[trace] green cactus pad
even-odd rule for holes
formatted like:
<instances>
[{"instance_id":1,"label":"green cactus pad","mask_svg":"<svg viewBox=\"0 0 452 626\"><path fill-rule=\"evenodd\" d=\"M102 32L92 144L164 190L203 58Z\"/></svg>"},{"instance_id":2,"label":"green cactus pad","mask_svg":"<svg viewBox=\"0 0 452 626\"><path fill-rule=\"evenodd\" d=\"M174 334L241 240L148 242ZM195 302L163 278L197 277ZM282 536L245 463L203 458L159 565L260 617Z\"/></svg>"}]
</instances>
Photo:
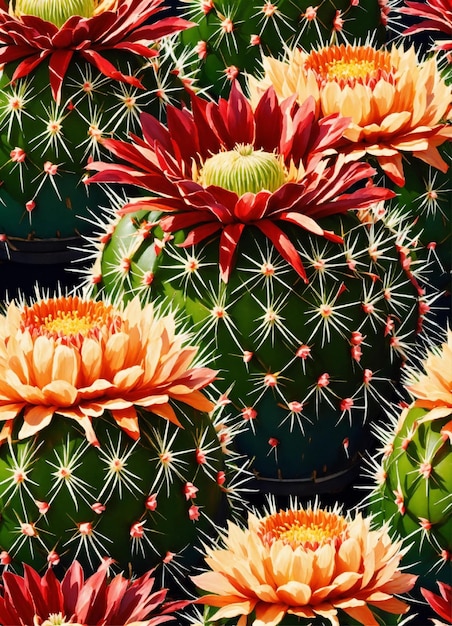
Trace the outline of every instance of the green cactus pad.
<instances>
[{"instance_id":1,"label":"green cactus pad","mask_svg":"<svg viewBox=\"0 0 452 626\"><path fill-rule=\"evenodd\" d=\"M52 563L67 566L76 558L81 562L86 572L95 571L105 557L113 559L116 567L127 572L131 566L135 575L159 565L162 576L170 581L185 576L186 568L199 561L197 546L202 537L214 524L222 521L227 508L225 476L225 456L215 427L209 416L188 407L175 407L182 428L145 411L140 415L142 436L136 443L122 432L107 413L97 420L96 431L101 447L88 444L84 435L72 421L56 415L49 426L33 438L19 441L14 431L11 444L5 443L0 449L0 545L2 562L19 569L22 561L40 570Z\"/></svg>"},{"instance_id":2,"label":"green cactus pad","mask_svg":"<svg viewBox=\"0 0 452 626\"><path fill-rule=\"evenodd\" d=\"M378 482L372 493L369 509L375 516L375 524L389 523L393 533L406 539L406 545L411 546L403 561L410 571L420 576L418 585L435 590L437 579L452 585L452 482L451 463L452 457L450 436L452 413L444 418L418 423L427 413L425 409L414 407L408 411L402 422L386 440L381 463L376 469Z\"/></svg>"}]
</instances>

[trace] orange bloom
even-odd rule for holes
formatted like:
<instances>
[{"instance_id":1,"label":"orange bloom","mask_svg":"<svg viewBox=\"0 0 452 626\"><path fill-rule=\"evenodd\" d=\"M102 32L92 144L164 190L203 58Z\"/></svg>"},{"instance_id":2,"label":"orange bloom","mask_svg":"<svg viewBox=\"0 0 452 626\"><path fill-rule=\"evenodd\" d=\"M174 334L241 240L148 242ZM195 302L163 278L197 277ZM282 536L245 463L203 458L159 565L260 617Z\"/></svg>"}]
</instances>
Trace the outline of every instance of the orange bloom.
<instances>
[{"instance_id":1,"label":"orange bloom","mask_svg":"<svg viewBox=\"0 0 452 626\"><path fill-rule=\"evenodd\" d=\"M416 398L413 406L427 409L429 411L420 421L432 420L447 416L452 413L452 329L447 332L447 341L439 348L435 348L428 352L427 356L423 363L424 373L413 371L409 372L406 387Z\"/></svg>"},{"instance_id":2,"label":"orange bloom","mask_svg":"<svg viewBox=\"0 0 452 626\"><path fill-rule=\"evenodd\" d=\"M410 153L443 172L447 171L448 166L440 155L437 147L452 137L452 127L445 123L451 113L451 89L444 81L438 69L435 56L419 63L414 46L405 51L402 46L394 46L389 50L379 50L369 46L333 45L308 52L297 49L291 50L286 62L264 56L263 63L265 74L261 81L250 76L249 83L253 101L270 85L274 86L279 98L284 98L296 93L301 103L309 95L313 95L317 104L317 114L322 117L338 112L352 120L344 135L347 141L343 149L352 159L362 159L365 155L375 157L388 177L399 186L404 186L403 155Z\"/></svg>"},{"instance_id":3,"label":"orange bloom","mask_svg":"<svg viewBox=\"0 0 452 626\"><path fill-rule=\"evenodd\" d=\"M372 606L399 615L408 611L408 605L392 596L411 590L417 577L400 573L398 566L403 554L400 543L391 541L386 527L370 531L370 522L359 514L354 518L342 516L338 509L326 510L315 507L274 511L261 518L249 513L248 528L243 529L230 522L227 534L223 537L224 547L207 548L206 562L212 570L193 577L194 584L209 593L196 601L217 608L212 620L241 616L236 626L244 626L248 624L274 626L280 623L287 614L307 619L314 619L318 616L328 619L333 626L340 625L340 611L367 626L379 626L372 612Z\"/></svg>"},{"instance_id":4,"label":"orange bloom","mask_svg":"<svg viewBox=\"0 0 452 626\"><path fill-rule=\"evenodd\" d=\"M142 309L137 298L121 308L102 302L76 296L40 299L30 306L10 303L5 314L0 316L0 420L6 422L0 435L0 443L11 433L13 421L23 412L23 423L18 438L30 437L50 423L55 413L73 419L83 427L90 442L98 446L91 419L100 416L107 410L125 432L136 440L140 434L137 408L142 407L179 425L170 400L180 401L202 411L211 411L214 405L199 391L215 378L216 372L207 368L189 368L197 351L196 347L186 345L187 335L177 334L174 314L159 316L150 303Z\"/></svg>"}]
</instances>

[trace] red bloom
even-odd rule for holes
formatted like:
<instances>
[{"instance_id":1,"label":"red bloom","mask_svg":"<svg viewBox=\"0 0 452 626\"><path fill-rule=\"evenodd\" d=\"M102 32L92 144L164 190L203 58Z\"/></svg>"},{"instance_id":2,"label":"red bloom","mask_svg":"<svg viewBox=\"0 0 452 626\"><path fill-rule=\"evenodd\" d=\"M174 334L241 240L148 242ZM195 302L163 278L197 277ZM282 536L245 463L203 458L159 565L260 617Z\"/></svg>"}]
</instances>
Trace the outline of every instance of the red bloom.
<instances>
[{"instance_id":1,"label":"red bloom","mask_svg":"<svg viewBox=\"0 0 452 626\"><path fill-rule=\"evenodd\" d=\"M421 21L409 27L403 31L403 35L409 35L421 33L425 31L436 31L452 36L452 5L451 0L425 0L422 2L418 2L407 0L404 5L398 9L399 12L414 17L420 18ZM437 41L435 47L439 50L448 50L452 51L452 39L444 41Z\"/></svg>"},{"instance_id":2,"label":"red bloom","mask_svg":"<svg viewBox=\"0 0 452 626\"><path fill-rule=\"evenodd\" d=\"M306 276L299 254L289 237L275 222L287 222L336 242L341 241L341 237L322 228L316 220L327 216L369 206L373 203L394 196L393 192L370 185L363 186L376 171L366 163L350 162L342 155L336 155L334 149L350 121L335 114L316 121L314 100L310 98L299 107L293 96L279 103L272 87L264 93L254 110L237 85L233 84L229 99L211 103L192 93L191 110L168 106L167 111L167 127L149 114L143 113L141 119L143 139L132 135L132 142L106 139L103 145L126 164L98 162L91 163L87 169L99 171L88 182L132 184L157 193L161 196L148 198L131 203L122 209L123 213L145 208L154 208L168 213L160 222L165 232L191 228L182 246L193 246L220 231L220 268L222 279L227 282L234 265L235 252L244 228L253 225L267 236L281 256L287 260L305 281ZM254 177L250 189L238 190L232 185L216 181L211 185L206 174L208 160L226 154L226 158L242 156L265 161L264 172L253 164L250 169ZM268 184L267 163L271 165L272 186Z\"/></svg>"},{"instance_id":3,"label":"red bloom","mask_svg":"<svg viewBox=\"0 0 452 626\"><path fill-rule=\"evenodd\" d=\"M150 571L134 581L127 580L120 574L116 576L108 583L106 579L108 568L102 565L97 572L85 581L82 566L75 560L60 583L51 568L46 571L42 578L34 569L24 564L24 578L9 571L3 573L3 588L0 598L0 623L4 626L26 626L46 624L86 624L92 626L112 626L133 624L135 626L155 626L175 619L170 613L180 609L187 605L186 601L174 602L163 604L166 596L166 588L152 593L154 580Z\"/></svg>"},{"instance_id":4,"label":"red bloom","mask_svg":"<svg viewBox=\"0 0 452 626\"><path fill-rule=\"evenodd\" d=\"M117 10L108 10L88 18L72 16L59 29L55 24L32 15L24 15L19 18L9 14L5 0L0 0L0 64L20 61L12 77L13 80L26 76L47 58L49 66L49 79L55 101L60 102L62 84L69 65L74 55L79 56L95 66L101 73L113 80L129 83L137 87L143 87L136 77L123 74L109 61L103 56L104 52L111 50L119 50L147 57L157 56L157 50L148 47L162 37L188 27L191 23L181 18L169 17L155 21L155 16L160 10L163 0L119 0Z\"/></svg>"},{"instance_id":5,"label":"red bloom","mask_svg":"<svg viewBox=\"0 0 452 626\"><path fill-rule=\"evenodd\" d=\"M429 590L421 587L421 592L425 599L433 610L442 618L446 620L448 624L452 624L452 587L445 583L438 581L438 586L441 595L436 594ZM439 624L435 619L434 623Z\"/></svg>"}]
</instances>

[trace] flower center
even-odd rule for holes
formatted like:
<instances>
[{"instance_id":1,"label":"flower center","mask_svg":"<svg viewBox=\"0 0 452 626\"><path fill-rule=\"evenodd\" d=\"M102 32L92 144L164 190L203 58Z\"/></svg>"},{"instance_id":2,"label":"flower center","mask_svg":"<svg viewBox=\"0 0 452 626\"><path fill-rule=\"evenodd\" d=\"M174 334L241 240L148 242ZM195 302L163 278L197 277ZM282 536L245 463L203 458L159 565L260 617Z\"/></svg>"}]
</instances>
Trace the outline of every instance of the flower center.
<instances>
[{"instance_id":1,"label":"flower center","mask_svg":"<svg viewBox=\"0 0 452 626\"><path fill-rule=\"evenodd\" d=\"M251 144L237 144L233 150L219 153L207 159L204 164L200 174L201 182L204 186L215 185L236 193L240 196L248 192L257 193L263 190L274 191L284 184L286 177L285 168L280 156L261 150L255 150Z\"/></svg>"},{"instance_id":2,"label":"flower center","mask_svg":"<svg viewBox=\"0 0 452 626\"><path fill-rule=\"evenodd\" d=\"M32 307L25 306L22 314L21 325L21 331L28 330L33 337L44 335L64 343L78 343L81 337L92 336L98 338L103 329L107 329L110 334L120 327L121 319L119 315L115 313L113 307L101 302L85 301L75 297L64 297L35 303Z\"/></svg>"},{"instance_id":3,"label":"flower center","mask_svg":"<svg viewBox=\"0 0 452 626\"><path fill-rule=\"evenodd\" d=\"M276 541L281 541L294 549L301 546L307 549L316 549L320 546L329 543L337 544L341 542L347 530L347 522L341 515L323 510L309 510L291 510L275 513L262 520L259 535L264 544L270 546Z\"/></svg>"},{"instance_id":4,"label":"flower center","mask_svg":"<svg viewBox=\"0 0 452 626\"><path fill-rule=\"evenodd\" d=\"M57 27L61 27L71 16L78 16L88 18L92 16L98 3L94 0L17 0L10 5L15 7L11 11L16 17L20 17L24 15L32 15L55 24Z\"/></svg>"},{"instance_id":5,"label":"flower center","mask_svg":"<svg viewBox=\"0 0 452 626\"><path fill-rule=\"evenodd\" d=\"M306 69L311 69L316 73L320 83L331 82L337 82L342 85L347 84L353 84L357 82L368 85L372 85L381 78L391 81L393 72L390 55L387 51L377 50L370 47L350 46L330 46L330 47L312 51L306 60Z\"/></svg>"},{"instance_id":6,"label":"flower center","mask_svg":"<svg viewBox=\"0 0 452 626\"><path fill-rule=\"evenodd\" d=\"M65 624L69 624L61 612L57 613L55 613L49 614L48 619L43 622L42 622L41 626L59 626Z\"/></svg>"}]
</instances>

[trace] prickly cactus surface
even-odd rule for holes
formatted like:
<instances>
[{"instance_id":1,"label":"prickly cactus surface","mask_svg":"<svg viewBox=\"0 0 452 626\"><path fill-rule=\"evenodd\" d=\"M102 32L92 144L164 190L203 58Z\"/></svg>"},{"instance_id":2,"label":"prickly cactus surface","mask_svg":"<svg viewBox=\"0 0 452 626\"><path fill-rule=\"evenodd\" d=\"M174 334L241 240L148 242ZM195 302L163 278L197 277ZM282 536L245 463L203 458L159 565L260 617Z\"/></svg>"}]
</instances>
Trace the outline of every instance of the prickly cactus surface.
<instances>
[{"instance_id":1,"label":"prickly cactus surface","mask_svg":"<svg viewBox=\"0 0 452 626\"><path fill-rule=\"evenodd\" d=\"M212 524L221 522L226 509L225 456L217 431L208 415L185 406L175 409L182 428L145 411L141 415L141 438L136 442L124 434L107 412L97 423L96 432L100 446L91 446L72 421L55 415L51 425L32 438L19 440L15 431L10 443L4 443L0 449L0 544L2 552L2 564L18 570L23 561L40 570L48 565L69 565L75 558L81 562L86 572L95 571L105 558L113 559L114 567L137 574L157 565L166 580L183 579L187 567L198 561L197 547L204 533L211 531Z\"/></svg>"},{"instance_id":2,"label":"prickly cactus surface","mask_svg":"<svg viewBox=\"0 0 452 626\"><path fill-rule=\"evenodd\" d=\"M389 523L393 533L406 538L406 546L411 546L403 560L412 572L419 575L419 585L434 590L438 579L451 584L452 580L452 476L450 471L452 455L451 448L451 421L452 413L436 420L420 421L427 415L427 410L419 407L411 407L395 429L382 438L384 443L383 456L373 468L376 481L369 508L374 515L376 524Z\"/></svg>"},{"instance_id":3,"label":"prickly cactus surface","mask_svg":"<svg viewBox=\"0 0 452 626\"><path fill-rule=\"evenodd\" d=\"M141 110L148 111L159 117L164 116L165 104L171 101L179 103L184 99L186 77L168 41L160 37L186 26L185 20L166 18L154 30L157 40L147 41L139 24L143 20L141 13L135 20L138 24L134 41L133 23L126 28L113 10L86 20L86 42L79 44L81 18L73 16L59 29L48 21L27 15L22 19L11 17L1 8L0 41L1 70L0 80L0 234L12 253L21 244L19 240L64 239L73 238L90 231L92 215L106 198L100 189L88 190L84 184L86 163L103 153L101 143L104 137L125 137L136 128ZM42 43L28 49L18 43L19 36L30 36L30 31ZM110 43L115 19L117 33L122 27L127 31L123 39ZM146 4L146 11L150 14L157 11L158 0ZM104 28L105 50L101 48Z\"/></svg>"},{"instance_id":4,"label":"prickly cactus surface","mask_svg":"<svg viewBox=\"0 0 452 626\"><path fill-rule=\"evenodd\" d=\"M384 16L378 0L370 0L365 3L352 3L348 0L338 0L334 2L323 2L316 6L310 5L307 0L295 3L288 0L239 2L231 2L227 0L184 0L182 14L198 25L178 35L179 42L176 48L181 53L188 50L194 52L197 56L190 67L195 70L199 85L215 95L224 95L229 89L230 81L236 78L240 81L247 74L261 73L262 54L277 57L282 55L286 45L300 46L307 50L322 44L371 39L376 43L383 43L385 39Z\"/></svg>"},{"instance_id":5,"label":"prickly cactus surface","mask_svg":"<svg viewBox=\"0 0 452 626\"><path fill-rule=\"evenodd\" d=\"M276 485L282 479L316 484L316 491L321 489L322 479L351 468L368 442L369 426L392 396L401 365L413 347L419 327L421 294L401 252L400 233L390 230L382 220L364 224L353 212L321 220L322 228L343 235L344 244L324 241L299 229L287 230L307 269L308 284L304 283L262 234L253 227L245 230L237 250L236 265L227 284L218 279L218 241L189 248L178 247L187 234L181 231L164 235L157 224L159 214L141 211L110 222L100 240L101 253L90 277L97 291L126 299L138 294L142 300L169 301L183 311L205 353L211 355L211 365L220 371L216 385L228 401L227 408L239 431L234 440L239 450L253 460L253 471L258 478Z\"/></svg>"}]
</instances>

